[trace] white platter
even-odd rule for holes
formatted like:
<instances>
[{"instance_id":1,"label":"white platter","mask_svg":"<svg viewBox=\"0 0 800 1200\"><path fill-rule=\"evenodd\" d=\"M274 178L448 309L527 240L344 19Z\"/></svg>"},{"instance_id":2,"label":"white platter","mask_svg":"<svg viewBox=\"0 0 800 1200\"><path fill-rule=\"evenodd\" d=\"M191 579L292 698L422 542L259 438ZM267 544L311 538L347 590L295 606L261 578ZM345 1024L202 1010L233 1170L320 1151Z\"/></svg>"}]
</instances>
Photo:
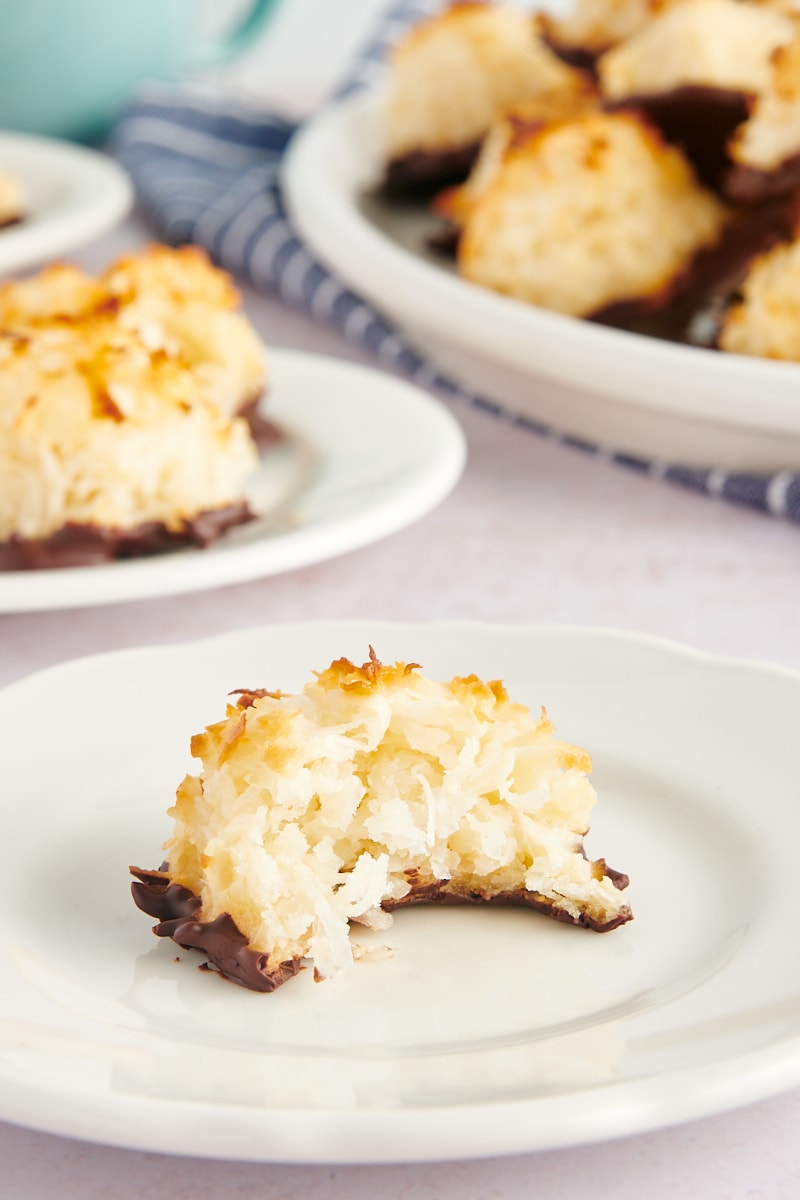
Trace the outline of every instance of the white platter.
<instances>
[{"instance_id":1,"label":"white platter","mask_svg":"<svg viewBox=\"0 0 800 1200\"><path fill-rule=\"evenodd\" d=\"M513 1153L607 1139L723 1111L800 1083L800 959L790 920L796 906L795 871L784 865L800 837L794 745L800 714L800 675L775 668L712 658L657 640L592 629L405 624L366 621L273 626L186 646L121 652L61 665L0 692L0 725L4 735L2 821L7 848L0 885L0 1117L26 1126L101 1142L179 1154L292 1162L429 1160ZM413 909L400 914L387 934L394 955L318 985L306 971L270 996L248 992L196 968L201 959L155 939L129 897L127 865L156 865L170 823L165 811L188 762L188 737L221 714L231 687L298 687L336 655L362 659L370 642L384 660L415 660L440 679L471 671L504 679L514 697L535 707L545 702L561 735L591 749L599 797L586 850L629 872L633 923L600 936L520 910Z\"/></svg>"},{"instance_id":2,"label":"white platter","mask_svg":"<svg viewBox=\"0 0 800 1200\"><path fill-rule=\"evenodd\" d=\"M26 214L23 223L0 230L0 275L38 265L51 256L63 255L98 236L124 218L133 203L133 188L125 172L107 156L83 147L57 140L0 131L0 169L21 179L25 194Z\"/></svg>"},{"instance_id":3,"label":"white platter","mask_svg":"<svg viewBox=\"0 0 800 1200\"><path fill-rule=\"evenodd\" d=\"M382 373L322 356L270 350L270 389L263 411L285 434L284 442L263 454L260 468L247 493L258 519L232 530L212 546L104 565L48 570L0 572L0 611L26 611L101 604L193 591L263 577L318 562L371 543L416 521L439 503L458 481L466 458L465 440L459 425L443 406L413 386Z\"/></svg>"},{"instance_id":4,"label":"white platter","mask_svg":"<svg viewBox=\"0 0 800 1200\"><path fill-rule=\"evenodd\" d=\"M344 281L392 318L409 338L455 378L510 410L554 429L621 452L678 464L771 471L800 467L800 365L726 355L598 326L529 306L460 280L440 257L424 250L424 233L431 223L415 212L364 198L381 177L381 94L360 94L320 113L292 141L283 180L293 221L312 248Z\"/></svg>"}]
</instances>

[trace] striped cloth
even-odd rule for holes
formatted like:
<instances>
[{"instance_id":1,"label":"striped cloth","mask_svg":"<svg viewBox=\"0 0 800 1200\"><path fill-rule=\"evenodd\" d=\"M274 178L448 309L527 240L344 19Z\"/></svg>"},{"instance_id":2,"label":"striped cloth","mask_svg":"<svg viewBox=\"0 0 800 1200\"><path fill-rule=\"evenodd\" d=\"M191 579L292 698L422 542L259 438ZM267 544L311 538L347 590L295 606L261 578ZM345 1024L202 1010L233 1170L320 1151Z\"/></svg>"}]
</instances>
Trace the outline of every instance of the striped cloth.
<instances>
[{"instance_id":1,"label":"striped cloth","mask_svg":"<svg viewBox=\"0 0 800 1200\"><path fill-rule=\"evenodd\" d=\"M141 206L162 239L173 244L192 242L204 247L219 265L258 288L276 292L285 303L303 308L319 320L331 323L347 338L425 388L485 409L510 422L635 470L768 513L800 521L800 473L753 474L680 466L618 453L554 431L467 389L443 374L405 342L394 326L311 256L287 219L280 191L280 162L295 126L233 99L188 86L151 84L142 88L122 115L110 146L133 179ZM442 0L400 0L387 9L376 35L362 51L338 94L345 95L374 83L381 77L388 48L411 25L441 6Z\"/></svg>"}]
</instances>

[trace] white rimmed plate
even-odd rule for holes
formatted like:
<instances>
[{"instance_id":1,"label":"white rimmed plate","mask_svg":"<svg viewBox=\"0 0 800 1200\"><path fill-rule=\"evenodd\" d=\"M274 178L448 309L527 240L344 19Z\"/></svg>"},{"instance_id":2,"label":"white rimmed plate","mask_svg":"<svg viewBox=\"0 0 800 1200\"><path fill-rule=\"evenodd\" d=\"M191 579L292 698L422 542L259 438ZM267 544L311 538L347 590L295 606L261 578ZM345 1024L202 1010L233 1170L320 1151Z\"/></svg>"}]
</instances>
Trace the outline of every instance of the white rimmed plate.
<instances>
[{"instance_id":1,"label":"white rimmed plate","mask_svg":"<svg viewBox=\"0 0 800 1200\"><path fill-rule=\"evenodd\" d=\"M382 170L382 94L360 94L322 112L294 138L285 166L284 183L292 217L304 238L342 279L394 319L415 343L457 379L513 411L561 431L623 452L670 462L745 470L777 470L800 467L800 365L720 354L599 326L526 305L459 279L441 257L425 251L424 238L432 223L419 212L368 198Z\"/></svg>"},{"instance_id":2,"label":"white rimmed plate","mask_svg":"<svg viewBox=\"0 0 800 1200\"><path fill-rule=\"evenodd\" d=\"M64 254L100 235L124 218L133 203L133 189L126 173L109 157L87 148L57 140L0 131L0 169L19 178L24 188L26 209L25 219L19 224L0 229L0 275L38 265L49 257Z\"/></svg>"},{"instance_id":3,"label":"white rimmed plate","mask_svg":"<svg viewBox=\"0 0 800 1200\"><path fill-rule=\"evenodd\" d=\"M155 1151L270 1161L399 1161L494 1155L596 1141L723 1111L800 1083L800 955L790 931L797 886L787 858L800 833L793 746L800 715L800 674L707 656L658 640L593 629L404 624L365 620L273 626L192 645L115 653L53 668L0 692L0 723L5 739L2 816L7 846L0 890L0 1117L43 1130ZM334 656L362 659L370 642L383 659L415 660L440 679L468 672L504 679L514 697L535 707L545 702L560 734L591 749L599 799L586 849L631 874L632 924L600 936L518 910L414 909L400 914L387 934L394 953L317 986L306 971L270 996L250 993L196 968L201 959L154 938L129 897L127 863L156 864L170 823L165 811L188 763L188 737L222 713L227 690L247 685L296 689Z\"/></svg>"},{"instance_id":4,"label":"white rimmed plate","mask_svg":"<svg viewBox=\"0 0 800 1200\"><path fill-rule=\"evenodd\" d=\"M198 590L275 574L334 557L398 531L426 514L449 493L461 474L467 453L461 427L442 405L415 387L382 373L326 357L270 349L270 388L263 412L283 430L285 441L263 453L259 470L247 490L258 519L231 531L206 550L192 549L146 558L96 566L30 571L0 572L0 611L23 611L101 604Z\"/></svg>"}]
</instances>

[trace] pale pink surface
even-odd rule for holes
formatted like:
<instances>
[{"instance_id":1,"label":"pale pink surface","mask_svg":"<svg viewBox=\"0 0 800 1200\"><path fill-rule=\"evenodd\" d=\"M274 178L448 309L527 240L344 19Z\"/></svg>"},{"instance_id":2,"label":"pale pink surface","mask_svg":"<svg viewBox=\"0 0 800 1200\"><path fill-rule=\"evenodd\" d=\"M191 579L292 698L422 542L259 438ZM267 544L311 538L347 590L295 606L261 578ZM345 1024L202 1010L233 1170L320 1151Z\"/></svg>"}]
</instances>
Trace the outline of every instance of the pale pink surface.
<instances>
[{"instance_id":1,"label":"pale pink surface","mask_svg":"<svg viewBox=\"0 0 800 1200\"><path fill-rule=\"evenodd\" d=\"M368 548L291 574L187 596L89 609L0 617L0 685L61 660L123 647L183 641L275 621L366 616L412 620L472 618L508 623L547 622L601 625L662 635L712 653L755 658L800 669L800 622L796 619L800 572L800 530L787 523L704 498L574 452L476 410L455 405L468 437L470 460L463 480L442 506L416 525ZM609 1191L619 1200L744 1197L794 1200L800 1190L800 1090L734 1113L618 1142L503 1160L398 1167L273 1167L172 1158L74 1142L0 1123L0 1198L123 1200L160 1196L213 1200L253 1197L353 1200L382 1197L410 1200L572 1200ZM250 315L267 343L368 361L334 334L252 292L246 298ZM134 220L76 257L92 268L150 236L146 228ZM308 0L278 28L279 49L298 50L290 23L308 15ZM354 20L363 22L376 0L351 0ZM306 62L297 78L314 78Z\"/></svg>"}]
</instances>

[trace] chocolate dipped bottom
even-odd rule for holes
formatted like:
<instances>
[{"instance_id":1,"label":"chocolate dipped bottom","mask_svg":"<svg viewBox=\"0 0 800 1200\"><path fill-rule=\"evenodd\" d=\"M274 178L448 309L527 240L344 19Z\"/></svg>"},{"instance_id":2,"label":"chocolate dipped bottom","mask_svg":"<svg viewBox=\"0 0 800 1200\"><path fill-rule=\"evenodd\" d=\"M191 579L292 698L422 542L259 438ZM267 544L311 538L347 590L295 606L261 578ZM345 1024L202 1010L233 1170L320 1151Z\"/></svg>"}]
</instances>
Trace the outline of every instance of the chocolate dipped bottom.
<instances>
[{"instance_id":1,"label":"chocolate dipped bottom","mask_svg":"<svg viewBox=\"0 0 800 1200\"><path fill-rule=\"evenodd\" d=\"M302 970L302 960L294 959L283 962L273 971L267 970L267 955L251 947L246 937L227 912L208 922L197 919L202 900L190 890L171 881L166 863L156 871L131 866L129 870L136 880L131 886L133 900L139 909L157 920L152 932L159 937L169 937L184 949L197 949L207 957L204 968L213 970L229 981L258 992L270 993ZM400 900L383 902L382 908L388 912L419 904L444 904L448 905L493 904L500 906L527 907L559 921L597 932L608 932L632 919L629 910L603 923L583 912L576 918L541 895L523 889L491 893L467 887L455 881L422 881L415 871L407 873L412 890ZM624 890L629 884L629 876L608 867L602 859L594 863L598 878L607 877L618 890Z\"/></svg>"},{"instance_id":2,"label":"chocolate dipped bottom","mask_svg":"<svg viewBox=\"0 0 800 1200\"><path fill-rule=\"evenodd\" d=\"M442 188L464 182L480 151L480 142L474 142L464 146L447 147L436 150L419 150L394 158L387 163L380 193L389 198L427 199Z\"/></svg>"},{"instance_id":3,"label":"chocolate dipped bottom","mask_svg":"<svg viewBox=\"0 0 800 1200\"><path fill-rule=\"evenodd\" d=\"M132 896L138 908L159 921L152 929L156 936L172 938L181 948L201 950L207 956L209 965L226 979L255 991L271 992L302 969L300 960L291 960L281 964L277 970L270 972L266 969L267 956L250 948L248 941L228 914L223 914L209 923L194 919L202 901L189 890L172 882L164 869L150 870L131 867L130 872L138 880L131 885Z\"/></svg>"},{"instance_id":4,"label":"chocolate dipped bottom","mask_svg":"<svg viewBox=\"0 0 800 1200\"><path fill-rule=\"evenodd\" d=\"M237 415L245 420L256 445L261 453L274 447L286 439L286 435L281 427L261 412L260 406L264 393L259 392L244 404L238 411Z\"/></svg>"},{"instance_id":5,"label":"chocolate dipped bottom","mask_svg":"<svg viewBox=\"0 0 800 1200\"><path fill-rule=\"evenodd\" d=\"M711 310L718 312L736 299L738 288L753 261L779 244L791 240L800 215L800 195L794 193L734 211L718 243L699 252L682 272L657 291L645 296L623 298L585 315L582 319L605 326L671 341L715 347L715 337L706 330L701 340L697 338L698 320ZM457 258L460 230L452 224L443 224L441 228L426 238L426 246L452 262Z\"/></svg>"},{"instance_id":6,"label":"chocolate dipped bottom","mask_svg":"<svg viewBox=\"0 0 800 1200\"><path fill-rule=\"evenodd\" d=\"M779 198L788 197L800 192L800 152L784 160L772 170L767 171L737 163L731 169L725 178L725 194L734 202L745 205L754 205Z\"/></svg>"},{"instance_id":7,"label":"chocolate dipped bottom","mask_svg":"<svg viewBox=\"0 0 800 1200\"><path fill-rule=\"evenodd\" d=\"M538 893L523 889L492 892L467 887L455 880L416 881L410 878L411 891L400 900L383 902L382 908L389 912L418 904L446 904L450 905L491 904L501 906L530 908L560 922L577 926L597 932L607 932L624 924L632 918L629 912L617 916L605 922L598 921L585 912L575 917ZM607 868L602 859L596 865L600 872L597 878L609 878L618 890L624 890L629 884L628 875Z\"/></svg>"},{"instance_id":8,"label":"chocolate dipped bottom","mask_svg":"<svg viewBox=\"0 0 800 1200\"><path fill-rule=\"evenodd\" d=\"M633 95L617 101L607 102L603 107L608 111L636 110L642 113L661 133L666 140L681 147L694 167L699 179L717 192L723 192L726 175L732 165L726 146L734 131L748 116L751 97L746 92L691 83L661 93Z\"/></svg>"},{"instance_id":9,"label":"chocolate dipped bottom","mask_svg":"<svg viewBox=\"0 0 800 1200\"><path fill-rule=\"evenodd\" d=\"M592 77L597 79L597 63L602 56L611 46L591 48L575 44L569 44L559 41L552 31L546 27L543 38L544 43L562 62L571 67L584 71Z\"/></svg>"},{"instance_id":10,"label":"chocolate dipped bottom","mask_svg":"<svg viewBox=\"0 0 800 1200\"><path fill-rule=\"evenodd\" d=\"M147 522L128 529L103 527L69 522L46 538L30 539L15 535L0 544L0 569L9 571L47 569L95 565L134 558L156 555L189 547L205 548L217 540L229 529L254 519L254 514L246 502L237 502L221 508L202 511L189 518L183 519L179 527L171 529L159 522Z\"/></svg>"},{"instance_id":11,"label":"chocolate dipped bottom","mask_svg":"<svg viewBox=\"0 0 800 1200\"><path fill-rule=\"evenodd\" d=\"M755 258L791 237L793 227L798 215L798 205L792 199L734 213L717 244L700 252L682 273L661 290L651 296L618 301L592 313L586 319L596 323L673 341L715 347L716 339L707 329L702 339L698 339L699 319L712 310L718 312L735 299L740 284Z\"/></svg>"}]
</instances>

